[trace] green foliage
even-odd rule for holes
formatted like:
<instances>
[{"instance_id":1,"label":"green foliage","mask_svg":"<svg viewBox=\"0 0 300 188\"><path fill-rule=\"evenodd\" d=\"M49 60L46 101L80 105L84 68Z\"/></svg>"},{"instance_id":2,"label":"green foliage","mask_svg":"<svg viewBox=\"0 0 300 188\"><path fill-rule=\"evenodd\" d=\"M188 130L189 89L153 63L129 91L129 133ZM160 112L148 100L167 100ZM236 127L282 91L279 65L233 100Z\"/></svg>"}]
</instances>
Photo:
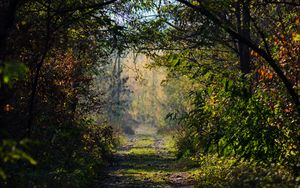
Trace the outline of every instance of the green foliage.
<instances>
[{"instance_id":1,"label":"green foliage","mask_svg":"<svg viewBox=\"0 0 300 188\"><path fill-rule=\"evenodd\" d=\"M36 150L34 158L39 159L37 165L33 168L17 168L16 171L10 171L7 181L8 185L21 186L47 186L56 187L60 186L67 187L83 187L95 185L95 180L100 179L103 169L112 159L113 150L116 144L116 138L110 126L104 125L97 125L87 120L80 122L82 124L73 124L71 129L66 126L56 130L50 142L51 143L40 142L36 144L34 150ZM29 162L35 162L33 159ZM52 132L51 130L47 130L48 132Z\"/></svg>"},{"instance_id":2,"label":"green foliage","mask_svg":"<svg viewBox=\"0 0 300 188\"><path fill-rule=\"evenodd\" d=\"M12 87L15 82L19 80L25 79L28 74L29 70L27 66L25 64L12 62L5 62L3 66L0 67L0 74L2 75L2 79L3 79L0 83L2 83L7 85L10 87Z\"/></svg>"},{"instance_id":3,"label":"green foliage","mask_svg":"<svg viewBox=\"0 0 300 188\"><path fill-rule=\"evenodd\" d=\"M300 183L285 167L272 165L274 166L267 168L257 164L252 164L246 161L241 161L234 158L223 157L223 158L213 154L205 155L193 160L199 161L200 165L199 169L196 173L198 183L196 187L262 187L296 187Z\"/></svg>"},{"instance_id":4,"label":"green foliage","mask_svg":"<svg viewBox=\"0 0 300 188\"><path fill-rule=\"evenodd\" d=\"M261 162L265 164L278 163L284 164L296 169L299 164L298 160L299 156L299 142L296 138L300 137L297 131L297 118L291 114L287 115L282 108L283 104L275 100L264 91L258 90L254 93L250 94L248 89L250 87L242 80L234 80L222 79L215 84L193 93L193 108L184 118L181 123L185 125L178 138L179 156L190 155L202 152L217 152L224 155L236 155L243 158Z\"/></svg>"},{"instance_id":5,"label":"green foliage","mask_svg":"<svg viewBox=\"0 0 300 188\"><path fill-rule=\"evenodd\" d=\"M136 118L153 126L160 124L167 131L173 129L177 130L177 145L178 157L199 156L206 154L214 159L214 154L229 157L235 156L234 162L242 165L232 170L231 158L227 161L217 159L208 165L208 175L202 178L203 186L213 186L212 181L217 182L215 186L271 186L277 175L272 174L260 183L255 184L256 176L265 176L266 169L256 171L256 167L263 168L285 166L284 174L279 173L280 184L285 181L283 176L299 176L300 140L297 94L299 90L299 35L298 30L299 24L298 7L292 3L276 3L257 1L210 0L201 2L191 1L190 7L171 1L102 1L94 0L84 2L80 0L50 1L25 1L17 5L15 10L5 10L0 20L6 28L1 39L0 96L0 112L1 136L0 153L2 186L15 187L82 187L93 186L103 167L111 159L115 145L115 136L111 125L118 125L122 120L120 115L126 116L127 104L125 104L130 92L126 88L126 79L121 77L122 67L120 61L115 61L114 67L105 66L112 61L114 53L122 54L129 48L151 55L155 61L154 66L167 68L168 77L162 82L167 99L155 98L159 95L156 91L158 79L153 81L149 95L141 95L141 100L151 107L151 112L146 107L136 108ZM24 136L40 143L28 148L25 140L18 142ZM238 67L245 63L252 69L246 71ZM162 124L162 118L165 114L168 120ZM131 129L124 127L126 133L133 133ZM260 165L246 169L245 165ZM139 107L140 98L133 103ZM157 110L156 103L165 108ZM226 175L237 176L237 181ZM245 170L246 174L236 173ZM114 2L113 6L107 4Z\"/></svg>"},{"instance_id":6,"label":"green foliage","mask_svg":"<svg viewBox=\"0 0 300 188\"><path fill-rule=\"evenodd\" d=\"M236 163L242 163L245 161L254 166L247 173L254 175L256 174L255 169L255 165L266 166L285 166L285 173L291 173L291 176L297 177L299 170L299 160L300 155L299 150L299 118L296 112L287 107L284 95L283 88L278 85L276 89L280 90L279 97L266 88L265 82L257 80L257 74L253 74L243 75L234 64L230 65L231 62L222 62L214 63L214 59L206 60L202 60L201 64L196 64L190 61L193 57L209 55L214 52L204 51L191 51L187 50L178 54L166 54L156 59L156 63L167 67L169 71L169 75L167 80L164 84L166 88L177 86L178 91L174 92L170 92L170 98L177 96L183 88L180 84L182 78L188 78L191 82L183 82L191 85L185 95L184 100L188 104L185 111L177 111L177 113L170 113L167 117L168 119L176 122L177 136L176 134L177 146L177 157L183 157L196 156L204 154L213 154L217 153L220 156L232 156L236 157ZM205 177L203 186L214 185L206 182L212 182L216 181L222 183L216 187L226 186L222 180L222 170L218 171L223 168L218 164L210 176ZM234 185L239 186L243 185L251 187L256 178L249 180L251 183L243 182L245 179L237 177L230 182ZM261 184L253 184L253 186L258 186L262 185L271 186L275 182L276 177L271 177L270 183L268 179L261 180ZM230 54L223 53L219 53L218 56L225 57ZM212 164L208 164L208 168L214 168ZM180 109L179 105L176 109ZM177 82L175 86L174 81Z\"/></svg>"},{"instance_id":7,"label":"green foliage","mask_svg":"<svg viewBox=\"0 0 300 188\"><path fill-rule=\"evenodd\" d=\"M7 173L6 171L11 171L11 167L14 166L21 166L20 160L21 161L25 161L32 165L37 165L37 161L31 157L28 153L23 150L27 148L30 141L26 139L22 140L18 142L11 140L6 139L1 141L0 148L0 159L1 163L0 170L0 176L1 180L0 182L4 181L4 183L7 178L12 178L10 177L9 177L11 172Z\"/></svg>"}]
</instances>

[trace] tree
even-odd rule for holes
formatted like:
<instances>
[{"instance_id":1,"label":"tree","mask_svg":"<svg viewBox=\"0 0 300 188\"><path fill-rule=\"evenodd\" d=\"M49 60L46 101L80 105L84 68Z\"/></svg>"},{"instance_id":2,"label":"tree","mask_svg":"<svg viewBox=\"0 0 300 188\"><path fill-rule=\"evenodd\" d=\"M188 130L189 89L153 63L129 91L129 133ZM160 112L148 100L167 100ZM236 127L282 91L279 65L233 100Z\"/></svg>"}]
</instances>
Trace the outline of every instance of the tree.
<instances>
[{"instance_id":1,"label":"tree","mask_svg":"<svg viewBox=\"0 0 300 188\"><path fill-rule=\"evenodd\" d=\"M248 36L244 36L239 33L233 28L232 27L233 23L229 23L225 20L223 20L206 7L202 2L198 1L197 1L199 5L198 6L188 1L182 0L178 0L178 1L195 10L206 16L211 20L217 25L224 29L231 37L239 41L240 45L241 44L243 43L249 47L263 58L273 69L280 79L281 79L285 86L294 103L296 109L300 114L300 106L299 97L296 91L293 87L293 84L288 79L282 70L278 65L275 60L272 56L269 51L269 44L266 43L266 39L263 32L258 30L259 34L258 36L261 36L265 47L265 49L261 48L260 45L251 40L246 37L250 37ZM246 21L247 23L242 26L249 27L249 21L247 17L248 15L244 16L245 23ZM245 4L244 5L244 12L245 14L249 14L247 8L248 7L247 3ZM242 31L244 33L245 31L246 30ZM243 64L243 61L240 62ZM243 28L246 29L247 32L247 28ZM243 57L244 58L242 54L241 57Z\"/></svg>"}]
</instances>

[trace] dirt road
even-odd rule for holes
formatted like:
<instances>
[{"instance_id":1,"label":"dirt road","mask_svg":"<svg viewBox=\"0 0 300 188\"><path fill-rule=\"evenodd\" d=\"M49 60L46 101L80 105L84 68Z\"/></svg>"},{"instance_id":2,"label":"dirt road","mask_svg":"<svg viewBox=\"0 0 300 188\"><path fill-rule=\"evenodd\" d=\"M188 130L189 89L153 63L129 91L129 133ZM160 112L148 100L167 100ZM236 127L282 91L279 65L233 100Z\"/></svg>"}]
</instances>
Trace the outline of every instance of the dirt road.
<instances>
[{"instance_id":1,"label":"dirt road","mask_svg":"<svg viewBox=\"0 0 300 188\"><path fill-rule=\"evenodd\" d=\"M126 144L119 148L116 154L115 164L108 169L108 175L104 180L100 186L101 187L114 188L123 187L172 187L189 188L194 186L194 175L188 171L191 170L185 168L175 159L174 150L171 145L172 140L158 136L138 134L129 138Z\"/></svg>"}]
</instances>

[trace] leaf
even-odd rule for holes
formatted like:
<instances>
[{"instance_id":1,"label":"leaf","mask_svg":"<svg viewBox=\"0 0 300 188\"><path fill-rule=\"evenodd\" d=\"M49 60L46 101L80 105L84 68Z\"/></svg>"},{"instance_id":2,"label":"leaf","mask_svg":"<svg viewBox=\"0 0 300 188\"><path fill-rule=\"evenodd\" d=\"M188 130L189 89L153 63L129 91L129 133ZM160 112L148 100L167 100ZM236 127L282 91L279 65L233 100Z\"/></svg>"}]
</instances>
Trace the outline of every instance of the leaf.
<instances>
[{"instance_id":1,"label":"leaf","mask_svg":"<svg viewBox=\"0 0 300 188\"><path fill-rule=\"evenodd\" d=\"M23 79L28 75L26 74L30 71L29 70L27 66L21 63L9 62L5 62L4 65L4 67L0 69L0 71L3 75L3 82L11 87L14 83L16 81Z\"/></svg>"},{"instance_id":2,"label":"leaf","mask_svg":"<svg viewBox=\"0 0 300 188\"><path fill-rule=\"evenodd\" d=\"M5 180L7 177L4 171L0 168L0 177Z\"/></svg>"},{"instance_id":3,"label":"leaf","mask_svg":"<svg viewBox=\"0 0 300 188\"><path fill-rule=\"evenodd\" d=\"M297 33L295 37L294 36L294 41L300 41L300 34Z\"/></svg>"},{"instance_id":4,"label":"leaf","mask_svg":"<svg viewBox=\"0 0 300 188\"><path fill-rule=\"evenodd\" d=\"M22 157L28 161L31 165L36 165L37 163L37 161L35 160L30 156L24 152L22 153Z\"/></svg>"},{"instance_id":5,"label":"leaf","mask_svg":"<svg viewBox=\"0 0 300 188\"><path fill-rule=\"evenodd\" d=\"M179 58L176 58L172 59L172 66L175 67L179 66L181 64L181 60Z\"/></svg>"}]
</instances>

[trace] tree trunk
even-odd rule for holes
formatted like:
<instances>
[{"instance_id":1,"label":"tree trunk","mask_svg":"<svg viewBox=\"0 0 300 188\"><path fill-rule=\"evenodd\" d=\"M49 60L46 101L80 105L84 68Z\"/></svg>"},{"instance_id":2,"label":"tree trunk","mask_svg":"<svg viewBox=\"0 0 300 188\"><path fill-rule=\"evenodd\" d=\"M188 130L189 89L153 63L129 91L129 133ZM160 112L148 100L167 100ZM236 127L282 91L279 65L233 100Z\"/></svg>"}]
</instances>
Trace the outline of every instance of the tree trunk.
<instances>
[{"instance_id":1,"label":"tree trunk","mask_svg":"<svg viewBox=\"0 0 300 188\"><path fill-rule=\"evenodd\" d=\"M5 58L6 54L6 47L7 39L9 35L9 32L14 23L15 19L16 10L18 2L18 0L4 0L0 2L0 65L3 66L3 62Z\"/></svg>"},{"instance_id":2,"label":"tree trunk","mask_svg":"<svg viewBox=\"0 0 300 188\"><path fill-rule=\"evenodd\" d=\"M50 11L49 7L47 11L46 28L45 32L46 34L44 44L44 48L41 54L41 57L39 61L36 66L35 73L32 83L31 91L28 104L28 112L27 131L27 137L30 137L32 133L33 127L33 122L35 114L34 113L34 108L37 92L39 82L40 72L41 70L48 53L50 48L50 37L51 33L50 28L50 24L51 20L50 15Z\"/></svg>"},{"instance_id":3,"label":"tree trunk","mask_svg":"<svg viewBox=\"0 0 300 188\"><path fill-rule=\"evenodd\" d=\"M237 28L239 34L248 40L250 40L250 15L249 4L249 0L241 0L237 2L236 8ZM250 60L251 62L250 55L250 51L249 46L240 40L238 42L240 61L240 68L243 73L246 74L250 73L251 69Z\"/></svg>"}]
</instances>

